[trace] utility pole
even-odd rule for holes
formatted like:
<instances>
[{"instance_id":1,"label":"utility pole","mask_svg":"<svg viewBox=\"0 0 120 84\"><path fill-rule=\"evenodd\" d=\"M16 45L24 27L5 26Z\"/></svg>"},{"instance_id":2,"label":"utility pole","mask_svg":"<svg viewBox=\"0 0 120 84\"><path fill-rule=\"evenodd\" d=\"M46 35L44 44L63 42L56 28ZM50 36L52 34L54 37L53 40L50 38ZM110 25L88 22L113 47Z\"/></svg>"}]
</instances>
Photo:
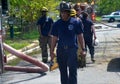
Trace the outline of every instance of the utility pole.
<instances>
[{"instance_id":1,"label":"utility pole","mask_svg":"<svg viewBox=\"0 0 120 84\"><path fill-rule=\"evenodd\" d=\"M0 74L3 73L3 69L4 71L3 66L3 53L2 50L3 52L2 41L2 7L1 0L0 1Z\"/></svg>"},{"instance_id":2,"label":"utility pole","mask_svg":"<svg viewBox=\"0 0 120 84\"><path fill-rule=\"evenodd\" d=\"M8 2L7 1L9 0L0 0L0 73L1 75L4 71L4 60L3 47L3 18L5 18L7 14L8 8Z\"/></svg>"}]
</instances>

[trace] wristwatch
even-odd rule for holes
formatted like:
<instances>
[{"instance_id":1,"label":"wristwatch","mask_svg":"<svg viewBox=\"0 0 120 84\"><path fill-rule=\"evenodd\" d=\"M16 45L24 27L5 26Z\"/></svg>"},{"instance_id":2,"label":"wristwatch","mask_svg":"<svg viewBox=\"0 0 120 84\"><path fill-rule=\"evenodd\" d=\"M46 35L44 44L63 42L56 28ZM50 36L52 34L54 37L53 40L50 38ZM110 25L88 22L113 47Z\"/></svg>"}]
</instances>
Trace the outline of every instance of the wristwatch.
<instances>
[{"instance_id":1,"label":"wristwatch","mask_svg":"<svg viewBox=\"0 0 120 84\"><path fill-rule=\"evenodd\" d=\"M81 49L84 51L86 51L86 49L84 48Z\"/></svg>"}]
</instances>

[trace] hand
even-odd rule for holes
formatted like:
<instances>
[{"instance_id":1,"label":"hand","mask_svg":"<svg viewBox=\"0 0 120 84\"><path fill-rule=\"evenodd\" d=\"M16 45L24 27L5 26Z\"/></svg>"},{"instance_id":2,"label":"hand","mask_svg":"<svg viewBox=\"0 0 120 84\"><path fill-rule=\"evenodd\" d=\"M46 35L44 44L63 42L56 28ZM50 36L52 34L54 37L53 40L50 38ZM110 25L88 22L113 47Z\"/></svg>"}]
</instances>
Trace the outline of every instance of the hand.
<instances>
[{"instance_id":1,"label":"hand","mask_svg":"<svg viewBox=\"0 0 120 84\"><path fill-rule=\"evenodd\" d=\"M54 58L55 57L55 53L54 52L50 52L51 60L52 62Z\"/></svg>"},{"instance_id":2,"label":"hand","mask_svg":"<svg viewBox=\"0 0 120 84\"><path fill-rule=\"evenodd\" d=\"M96 38L98 37L94 36L94 40L98 39Z\"/></svg>"},{"instance_id":3,"label":"hand","mask_svg":"<svg viewBox=\"0 0 120 84\"><path fill-rule=\"evenodd\" d=\"M86 56L86 51L81 51L81 55L84 56Z\"/></svg>"}]
</instances>

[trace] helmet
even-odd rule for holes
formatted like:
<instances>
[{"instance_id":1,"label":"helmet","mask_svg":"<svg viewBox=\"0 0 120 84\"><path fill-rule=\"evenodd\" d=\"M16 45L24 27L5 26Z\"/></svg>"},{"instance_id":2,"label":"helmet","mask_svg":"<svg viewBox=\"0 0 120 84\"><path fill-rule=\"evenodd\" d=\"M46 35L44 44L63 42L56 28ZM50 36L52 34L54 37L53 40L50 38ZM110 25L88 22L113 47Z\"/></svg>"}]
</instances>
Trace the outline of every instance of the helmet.
<instances>
[{"instance_id":1,"label":"helmet","mask_svg":"<svg viewBox=\"0 0 120 84\"><path fill-rule=\"evenodd\" d=\"M70 11L71 9L71 5L70 4L65 2L66 1L62 1L60 4L60 11L64 11L65 10Z\"/></svg>"},{"instance_id":2,"label":"helmet","mask_svg":"<svg viewBox=\"0 0 120 84\"><path fill-rule=\"evenodd\" d=\"M76 3L74 6L74 9L77 10L75 11L80 10L80 3Z\"/></svg>"},{"instance_id":3,"label":"helmet","mask_svg":"<svg viewBox=\"0 0 120 84\"><path fill-rule=\"evenodd\" d=\"M71 13L70 14L71 16L75 16L76 14L76 10L75 9L71 9Z\"/></svg>"},{"instance_id":4,"label":"helmet","mask_svg":"<svg viewBox=\"0 0 120 84\"><path fill-rule=\"evenodd\" d=\"M42 7L42 10L40 11L44 12L48 12L48 9L46 7Z\"/></svg>"},{"instance_id":5,"label":"helmet","mask_svg":"<svg viewBox=\"0 0 120 84\"><path fill-rule=\"evenodd\" d=\"M88 13L86 12L81 12L82 18L86 19L88 17Z\"/></svg>"},{"instance_id":6,"label":"helmet","mask_svg":"<svg viewBox=\"0 0 120 84\"><path fill-rule=\"evenodd\" d=\"M99 42L98 38L97 40L96 38L94 41L94 46L98 46Z\"/></svg>"},{"instance_id":7,"label":"helmet","mask_svg":"<svg viewBox=\"0 0 120 84\"><path fill-rule=\"evenodd\" d=\"M93 10L92 7L88 6L90 7L87 7L87 13L90 14L94 11Z\"/></svg>"}]
</instances>

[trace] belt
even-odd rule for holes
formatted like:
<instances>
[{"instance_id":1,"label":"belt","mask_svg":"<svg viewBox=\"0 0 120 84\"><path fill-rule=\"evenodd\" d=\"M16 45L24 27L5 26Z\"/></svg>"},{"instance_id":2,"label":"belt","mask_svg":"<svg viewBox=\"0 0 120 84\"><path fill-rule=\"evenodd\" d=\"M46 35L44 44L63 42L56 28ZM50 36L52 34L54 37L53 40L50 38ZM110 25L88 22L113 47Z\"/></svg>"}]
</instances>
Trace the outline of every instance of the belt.
<instances>
[{"instance_id":1,"label":"belt","mask_svg":"<svg viewBox=\"0 0 120 84\"><path fill-rule=\"evenodd\" d=\"M67 49L71 47L65 46L62 47L65 49Z\"/></svg>"},{"instance_id":2,"label":"belt","mask_svg":"<svg viewBox=\"0 0 120 84\"><path fill-rule=\"evenodd\" d=\"M75 48L75 46L58 46L58 48L68 49L71 48Z\"/></svg>"}]
</instances>

